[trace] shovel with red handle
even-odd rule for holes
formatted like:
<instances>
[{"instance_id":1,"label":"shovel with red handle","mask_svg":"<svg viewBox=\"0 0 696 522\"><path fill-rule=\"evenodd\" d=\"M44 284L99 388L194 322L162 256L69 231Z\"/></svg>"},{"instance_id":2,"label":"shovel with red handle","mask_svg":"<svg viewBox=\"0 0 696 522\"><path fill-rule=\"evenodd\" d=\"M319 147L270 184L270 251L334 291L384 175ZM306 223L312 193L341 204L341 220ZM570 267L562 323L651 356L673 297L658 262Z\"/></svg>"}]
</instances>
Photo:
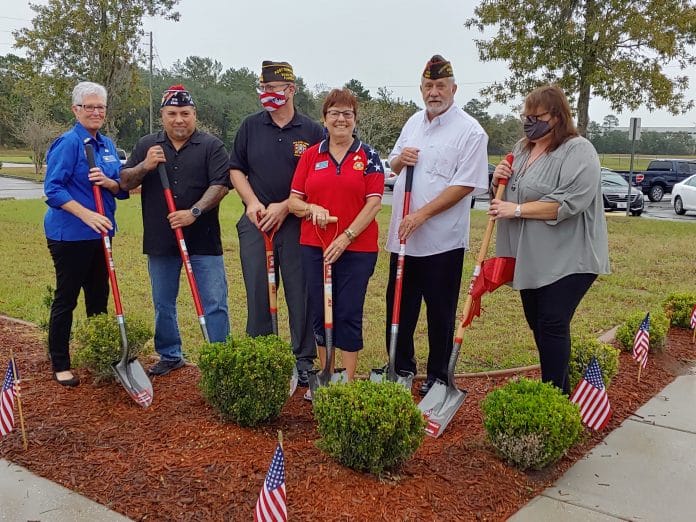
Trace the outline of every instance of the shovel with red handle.
<instances>
[{"instance_id":1,"label":"shovel with red handle","mask_svg":"<svg viewBox=\"0 0 696 522\"><path fill-rule=\"evenodd\" d=\"M110 239L106 232L101 233L105 258L111 286L121 341L121 359L113 364L112 368L116 377L134 401L145 409L153 402L153 389L152 384L137 358L130 356L125 326L125 321L113 258ZM92 188L98 214L105 215L101 191L100 187L93 183ZM85 142L84 148L90 170L96 167L93 146L89 142L89 137Z\"/></svg>"},{"instance_id":2,"label":"shovel with red handle","mask_svg":"<svg viewBox=\"0 0 696 522\"><path fill-rule=\"evenodd\" d=\"M201 330L205 341L209 343L210 341L204 312L194 274L192 268L182 229L179 227L174 229L177 244L186 273L189 285L192 295ZM163 189L168 211L170 214L177 211L174 201L168 177L164 163L158 163L158 171Z\"/></svg>"},{"instance_id":3,"label":"shovel with red handle","mask_svg":"<svg viewBox=\"0 0 696 522\"><path fill-rule=\"evenodd\" d=\"M466 391L458 389L454 381L454 372L461 348L466 321L469 316L473 301L472 290L481 271L481 266L486 255L495 225L495 220L490 216L476 262L460 323L457 329L448 366L448 382L444 383L439 380L435 382L429 391L418 405L427 422L426 429L426 434L433 437L439 437L451 421L466 397ZM501 178L496 191L495 198L501 200L508 178ZM511 166L514 158L512 154L507 154L506 159Z\"/></svg>"}]
</instances>

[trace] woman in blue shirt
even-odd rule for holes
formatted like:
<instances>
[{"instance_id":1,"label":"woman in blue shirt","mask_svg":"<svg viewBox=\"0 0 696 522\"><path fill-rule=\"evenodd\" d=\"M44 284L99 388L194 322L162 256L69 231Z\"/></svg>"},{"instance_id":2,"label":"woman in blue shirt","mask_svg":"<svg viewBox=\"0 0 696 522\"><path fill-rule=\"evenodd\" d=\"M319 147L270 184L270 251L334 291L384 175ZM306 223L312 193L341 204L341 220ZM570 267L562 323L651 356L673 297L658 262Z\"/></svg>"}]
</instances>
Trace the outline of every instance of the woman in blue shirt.
<instances>
[{"instance_id":1,"label":"woman in blue shirt","mask_svg":"<svg viewBox=\"0 0 696 522\"><path fill-rule=\"evenodd\" d=\"M119 183L120 164L114 143L99 132L105 121L107 93L103 86L90 82L81 82L73 90L71 108L77 120L74 127L58 138L48 150L44 190L49 208L45 216L44 225L48 246L56 272L56 288L50 315L48 341L54 379L63 386L75 386L79 384L79 378L70 371L69 341L73 314L80 291L84 290L87 316L106 313L109 291L108 276L101 238L102 231L113 237L115 229L115 197L123 199L128 197L128 193L121 190ZM105 216L97 213L91 184L101 187ZM84 151L86 142L94 148L96 167L90 171Z\"/></svg>"}]
</instances>

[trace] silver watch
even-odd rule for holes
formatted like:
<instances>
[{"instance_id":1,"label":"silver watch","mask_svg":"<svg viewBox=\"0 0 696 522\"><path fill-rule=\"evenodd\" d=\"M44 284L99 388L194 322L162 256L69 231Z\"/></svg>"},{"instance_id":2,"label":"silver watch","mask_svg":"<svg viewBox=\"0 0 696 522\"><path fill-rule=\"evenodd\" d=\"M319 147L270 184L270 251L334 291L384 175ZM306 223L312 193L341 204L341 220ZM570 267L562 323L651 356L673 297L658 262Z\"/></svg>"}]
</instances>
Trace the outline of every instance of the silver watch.
<instances>
[{"instance_id":1,"label":"silver watch","mask_svg":"<svg viewBox=\"0 0 696 522\"><path fill-rule=\"evenodd\" d=\"M193 206L190 210L194 218L198 218L202 213L201 209L195 206Z\"/></svg>"},{"instance_id":2,"label":"silver watch","mask_svg":"<svg viewBox=\"0 0 696 522\"><path fill-rule=\"evenodd\" d=\"M516 218L520 218L521 216L521 204L518 204L515 209L514 212L514 217Z\"/></svg>"}]
</instances>

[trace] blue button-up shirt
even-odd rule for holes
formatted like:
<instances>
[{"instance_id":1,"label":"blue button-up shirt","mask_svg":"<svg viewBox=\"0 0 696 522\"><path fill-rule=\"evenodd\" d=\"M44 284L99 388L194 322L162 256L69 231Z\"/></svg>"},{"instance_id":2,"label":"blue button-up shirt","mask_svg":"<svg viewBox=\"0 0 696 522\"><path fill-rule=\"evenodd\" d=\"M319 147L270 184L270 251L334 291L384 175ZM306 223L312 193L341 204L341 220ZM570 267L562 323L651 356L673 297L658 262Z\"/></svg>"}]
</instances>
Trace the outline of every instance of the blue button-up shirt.
<instances>
[{"instance_id":1,"label":"blue button-up shirt","mask_svg":"<svg viewBox=\"0 0 696 522\"><path fill-rule=\"evenodd\" d=\"M89 168L84 150L85 139L93 145L96 164L106 176L118 182L121 167L114 143L107 137L98 133L95 138L78 122L74 127L58 138L51 146L47 154L47 169L44 184L44 190L49 208L44 219L45 234L48 239L63 241L75 241L93 239L99 239L101 236L73 214L60 207L73 199L87 208L96 212L96 206L91 184L88 178ZM114 229L109 232L112 237L115 230L115 202L114 195L108 190L101 188L105 214L114 225ZM128 198L128 192L120 191L115 197L123 199Z\"/></svg>"}]
</instances>

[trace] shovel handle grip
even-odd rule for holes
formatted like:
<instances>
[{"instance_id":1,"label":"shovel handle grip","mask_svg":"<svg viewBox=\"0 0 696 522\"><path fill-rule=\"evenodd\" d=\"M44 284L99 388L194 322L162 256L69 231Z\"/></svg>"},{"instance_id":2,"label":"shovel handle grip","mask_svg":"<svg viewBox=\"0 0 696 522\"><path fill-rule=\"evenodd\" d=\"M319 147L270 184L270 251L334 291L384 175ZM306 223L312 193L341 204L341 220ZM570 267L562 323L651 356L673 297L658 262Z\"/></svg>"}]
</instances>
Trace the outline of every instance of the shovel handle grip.
<instances>
[{"instance_id":1,"label":"shovel handle grip","mask_svg":"<svg viewBox=\"0 0 696 522\"><path fill-rule=\"evenodd\" d=\"M512 153L508 153L505 157L505 160L509 163L511 168L514 160L514 156ZM503 185L504 186L508 184L509 178L501 178L499 181L499 185Z\"/></svg>"}]
</instances>

